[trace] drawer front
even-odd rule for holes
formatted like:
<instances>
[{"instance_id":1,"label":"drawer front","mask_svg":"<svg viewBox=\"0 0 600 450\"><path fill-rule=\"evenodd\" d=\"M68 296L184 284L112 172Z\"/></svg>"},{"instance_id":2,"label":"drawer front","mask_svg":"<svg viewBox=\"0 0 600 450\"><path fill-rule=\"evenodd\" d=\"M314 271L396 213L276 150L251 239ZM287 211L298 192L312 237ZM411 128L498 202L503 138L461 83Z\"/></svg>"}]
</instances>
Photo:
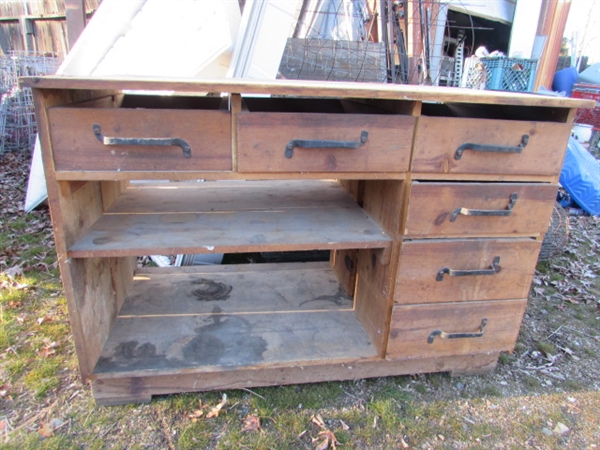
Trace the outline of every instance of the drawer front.
<instances>
[{"instance_id":1,"label":"drawer front","mask_svg":"<svg viewBox=\"0 0 600 450\"><path fill-rule=\"evenodd\" d=\"M404 235L412 237L508 236L517 235L537 236L547 231L558 187L550 184L500 183L420 183L416 182L412 184Z\"/></svg>"},{"instance_id":2,"label":"drawer front","mask_svg":"<svg viewBox=\"0 0 600 450\"><path fill-rule=\"evenodd\" d=\"M484 352L511 351L515 344L526 305L526 299L499 301L437 304L410 306L398 306L393 309L391 328L387 354L387 359L411 358L416 357L421 358L471 354Z\"/></svg>"},{"instance_id":3,"label":"drawer front","mask_svg":"<svg viewBox=\"0 0 600 450\"><path fill-rule=\"evenodd\" d=\"M562 162L570 131L570 125L561 123L533 122L431 117L419 117L415 138L415 149L412 168L413 172L428 173L526 175L554 176L560 173ZM520 149L525 134L527 143Z\"/></svg>"},{"instance_id":4,"label":"drawer front","mask_svg":"<svg viewBox=\"0 0 600 450\"><path fill-rule=\"evenodd\" d=\"M388 115L284 113L257 113L239 113L237 122L238 166L240 172L406 172L409 167L410 155L415 119L410 116ZM368 133L366 140L361 141L364 132Z\"/></svg>"},{"instance_id":5,"label":"drawer front","mask_svg":"<svg viewBox=\"0 0 600 450\"><path fill-rule=\"evenodd\" d=\"M524 298L528 295L540 248L542 242L529 239L453 239L449 240L405 241L402 246L395 292L395 304L408 304L494 300L513 298Z\"/></svg>"},{"instance_id":6,"label":"drawer front","mask_svg":"<svg viewBox=\"0 0 600 450\"><path fill-rule=\"evenodd\" d=\"M221 111L128 109L61 108L48 109L55 165L57 171L160 171L187 170L200 171L231 170L231 123L229 113ZM184 151L187 144L189 152Z\"/></svg>"}]
</instances>

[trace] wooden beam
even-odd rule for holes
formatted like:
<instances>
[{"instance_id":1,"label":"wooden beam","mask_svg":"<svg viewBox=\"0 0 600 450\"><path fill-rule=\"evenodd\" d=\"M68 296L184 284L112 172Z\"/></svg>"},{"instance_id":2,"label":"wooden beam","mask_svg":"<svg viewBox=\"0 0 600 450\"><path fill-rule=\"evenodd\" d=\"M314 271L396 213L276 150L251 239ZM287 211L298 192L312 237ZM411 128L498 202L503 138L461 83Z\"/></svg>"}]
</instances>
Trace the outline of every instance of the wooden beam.
<instances>
[{"instance_id":1,"label":"wooden beam","mask_svg":"<svg viewBox=\"0 0 600 450\"><path fill-rule=\"evenodd\" d=\"M86 23L85 0L65 0L65 7L67 31L67 37L69 49L71 50L85 27Z\"/></svg>"},{"instance_id":2,"label":"wooden beam","mask_svg":"<svg viewBox=\"0 0 600 450\"><path fill-rule=\"evenodd\" d=\"M571 4L571 0L545 0L542 5L538 30L538 35L546 36L546 43L540 59L538 65L534 90L537 91L542 85L550 90L556 69L563 36Z\"/></svg>"}]
</instances>

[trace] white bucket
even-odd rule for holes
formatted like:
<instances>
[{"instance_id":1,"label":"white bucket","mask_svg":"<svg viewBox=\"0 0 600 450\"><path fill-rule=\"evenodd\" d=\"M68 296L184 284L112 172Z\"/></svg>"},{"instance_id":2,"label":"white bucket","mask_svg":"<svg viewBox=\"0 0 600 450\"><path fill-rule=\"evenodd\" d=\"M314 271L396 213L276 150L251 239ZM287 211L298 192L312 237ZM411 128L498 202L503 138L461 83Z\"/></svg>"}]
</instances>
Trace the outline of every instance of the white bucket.
<instances>
[{"instance_id":1,"label":"white bucket","mask_svg":"<svg viewBox=\"0 0 600 450\"><path fill-rule=\"evenodd\" d=\"M593 126L588 124L575 124L572 130L571 134L577 141L581 143L585 143L589 142L592 136L593 132Z\"/></svg>"}]
</instances>

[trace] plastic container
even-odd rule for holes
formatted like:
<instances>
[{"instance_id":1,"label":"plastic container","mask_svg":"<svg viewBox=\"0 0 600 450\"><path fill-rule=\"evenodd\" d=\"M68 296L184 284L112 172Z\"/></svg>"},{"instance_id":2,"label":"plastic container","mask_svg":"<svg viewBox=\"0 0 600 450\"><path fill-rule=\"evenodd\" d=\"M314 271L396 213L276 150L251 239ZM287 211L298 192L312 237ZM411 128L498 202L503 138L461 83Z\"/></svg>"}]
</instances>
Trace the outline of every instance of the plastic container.
<instances>
[{"instance_id":1,"label":"plastic container","mask_svg":"<svg viewBox=\"0 0 600 450\"><path fill-rule=\"evenodd\" d=\"M485 57L481 58L471 57L466 59L461 82L461 87L476 88L484 88L490 90L496 90L522 92L533 92L538 60L528 59L500 57Z\"/></svg>"},{"instance_id":2,"label":"plastic container","mask_svg":"<svg viewBox=\"0 0 600 450\"><path fill-rule=\"evenodd\" d=\"M560 177L560 183L573 200L584 210L591 215L600 215L600 161L596 160L576 139L570 138L568 144L564 162Z\"/></svg>"}]
</instances>

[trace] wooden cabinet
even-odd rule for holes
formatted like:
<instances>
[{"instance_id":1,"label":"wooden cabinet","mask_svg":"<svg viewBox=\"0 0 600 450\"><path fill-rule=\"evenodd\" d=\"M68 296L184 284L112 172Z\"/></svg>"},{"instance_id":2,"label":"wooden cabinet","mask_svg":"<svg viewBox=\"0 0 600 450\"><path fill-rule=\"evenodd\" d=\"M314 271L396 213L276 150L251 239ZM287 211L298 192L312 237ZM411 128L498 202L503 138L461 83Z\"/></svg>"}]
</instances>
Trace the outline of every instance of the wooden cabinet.
<instances>
[{"instance_id":1,"label":"wooden cabinet","mask_svg":"<svg viewBox=\"0 0 600 450\"><path fill-rule=\"evenodd\" d=\"M158 394L441 371L463 374L491 371L501 351L511 351L516 340L541 242L548 225L573 111L586 101L505 93L478 92L411 86L305 82L106 80L51 77L25 79L23 84L33 87L57 249L81 374L91 384L98 404L146 401ZM137 266L138 256L213 253L231 255L237 264L164 268ZM288 255L279 262L255 255Z\"/></svg>"}]
</instances>

